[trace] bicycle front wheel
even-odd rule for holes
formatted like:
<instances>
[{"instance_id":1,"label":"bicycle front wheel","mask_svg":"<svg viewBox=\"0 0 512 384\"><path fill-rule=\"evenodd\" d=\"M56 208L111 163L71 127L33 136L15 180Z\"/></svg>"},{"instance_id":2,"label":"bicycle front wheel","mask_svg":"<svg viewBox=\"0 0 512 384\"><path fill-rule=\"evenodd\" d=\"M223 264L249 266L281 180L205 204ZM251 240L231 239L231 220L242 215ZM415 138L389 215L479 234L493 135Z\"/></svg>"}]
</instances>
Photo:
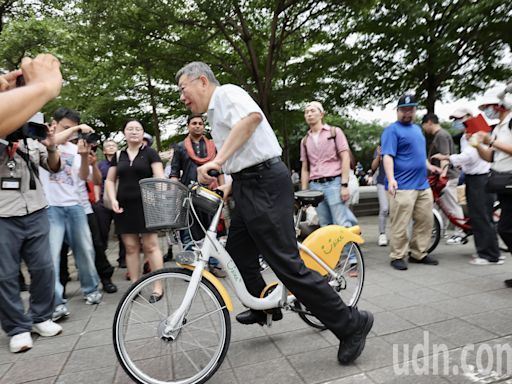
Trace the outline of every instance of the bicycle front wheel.
<instances>
[{"instance_id":1,"label":"bicycle front wheel","mask_svg":"<svg viewBox=\"0 0 512 384\"><path fill-rule=\"evenodd\" d=\"M329 284L340 297L347 306L356 306L360 298L362 291L365 277L364 262L361 250L358 244L353 242L348 242L345 246L338 262L334 269L335 276L328 274L326 278ZM295 302L295 308L301 319L311 326L320 329L326 329L325 325L321 322L298 302Z\"/></svg>"},{"instance_id":2,"label":"bicycle front wheel","mask_svg":"<svg viewBox=\"0 0 512 384\"><path fill-rule=\"evenodd\" d=\"M430 243L428 248L426 252L429 254L434 251L434 250L437 246L439 243L441 236L441 234L442 230L441 225L436 215L434 214L433 218L433 222L432 233Z\"/></svg>"},{"instance_id":3,"label":"bicycle front wheel","mask_svg":"<svg viewBox=\"0 0 512 384\"><path fill-rule=\"evenodd\" d=\"M182 303L193 271L177 268L168 268L148 274L132 285L119 304L114 318L113 329L114 348L119 362L127 374L137 383L149 384L178 383L183 384L202 383L208 380L220 366L226 354L229 345L231 331L229 313L223 300L216 288L203 277L189 308L180 324L171 332L166 328L168 319ZM156 284L162 284L164 296L159 300L153 303L149 301Z\"/></svg>"}]
</instances>

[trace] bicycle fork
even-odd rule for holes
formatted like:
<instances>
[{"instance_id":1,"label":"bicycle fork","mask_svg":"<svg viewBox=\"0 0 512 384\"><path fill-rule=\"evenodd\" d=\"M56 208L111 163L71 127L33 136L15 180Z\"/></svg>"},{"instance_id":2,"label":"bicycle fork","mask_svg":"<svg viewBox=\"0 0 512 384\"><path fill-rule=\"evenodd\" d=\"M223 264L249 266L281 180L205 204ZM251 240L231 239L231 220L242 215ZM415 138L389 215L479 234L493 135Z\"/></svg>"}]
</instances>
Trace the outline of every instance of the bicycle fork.
<instances>
[{"instance_id":1,"label":"bicycle fork","mask_svg":"<svg viewBox=\"0 0 512 384\"><path fill-rule=\"evenodd\" d=\"M186 321L185 317L189 310L197 291L202 278L202 273L206 266L206 261L200 259L195 262L195 268L193 272L184 297L182 302L177 310L162 323L159 332L160 337L168 340L173 341L178 337L182 327L185 325Z\"/></svg>"}]
</instances>

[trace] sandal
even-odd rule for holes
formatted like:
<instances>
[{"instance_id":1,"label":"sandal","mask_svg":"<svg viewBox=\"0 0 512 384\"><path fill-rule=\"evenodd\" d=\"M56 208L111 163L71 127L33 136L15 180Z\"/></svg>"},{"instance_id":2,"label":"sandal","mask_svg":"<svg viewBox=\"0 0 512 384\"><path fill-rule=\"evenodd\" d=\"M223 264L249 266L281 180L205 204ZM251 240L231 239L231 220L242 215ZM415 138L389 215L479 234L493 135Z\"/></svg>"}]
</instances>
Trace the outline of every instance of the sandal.
<instances>
[{"instance_id":1,"label":"sandal","mask_svg":"<svg viewBox=\"0 0 512 384\"><path fill-rule=\"evenodd\" d=\"M150 295L149 299L149 303L153 304L161 300L162 299L164 294L162 293L154 292Z\"/></svg>"}]
</instances>

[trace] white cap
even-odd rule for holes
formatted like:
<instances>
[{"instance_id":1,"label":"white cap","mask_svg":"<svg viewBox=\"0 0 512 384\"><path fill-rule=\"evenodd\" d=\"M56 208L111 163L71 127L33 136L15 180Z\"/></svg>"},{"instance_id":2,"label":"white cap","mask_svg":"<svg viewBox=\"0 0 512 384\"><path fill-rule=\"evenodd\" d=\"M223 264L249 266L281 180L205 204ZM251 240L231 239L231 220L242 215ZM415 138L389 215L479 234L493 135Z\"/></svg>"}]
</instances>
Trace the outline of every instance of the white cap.
<instances>
[{"instance_id":1,"label":"white cap","mask_svg":"<svg viewBox=\"0 0 512 384\"><path fill-rule=\"evenodd\" d=\"M510 85L500 92L496 93L490 93L484 96L480 103L478 109L483 110L489 105L500 105L504 107L504 108L508 110L512 109L512 95L509 93Z\"/></svg>"},{"instance_id":2,"label":"white cap","mask_svg":"<svg viewBox=\"0 0 512 384\"><path fill-rule=\"evenodd\" d=\"M471 116L473 115L472 110L466 107L460 107L455 110L452 113L449 117L451 119L459 119L464 117L468 115Z\"/></svg>"},{"instance_id":3,"label":"white cap","mask_svg":"<svg viewBox=\"0 0 512 384\"><path fill-rule=\"evenodd\" d=\"M487 94L489 95L484 95L482 99L480 101L478 108L483 111L488 105L500 105L501 101L496 94Z\"/></svg>"},{"instance_id":4,"label":"white cap","mask_svg":"<svg viewBox=\"0 0 512 384\"><path fill-rule=\"evenodd\" d=\"M321 103L317 101L311 101L306 104L305 109L309 107L313 107L317 109L322 113L324 113L324 109Z\"/></svg>"}]
</instances>

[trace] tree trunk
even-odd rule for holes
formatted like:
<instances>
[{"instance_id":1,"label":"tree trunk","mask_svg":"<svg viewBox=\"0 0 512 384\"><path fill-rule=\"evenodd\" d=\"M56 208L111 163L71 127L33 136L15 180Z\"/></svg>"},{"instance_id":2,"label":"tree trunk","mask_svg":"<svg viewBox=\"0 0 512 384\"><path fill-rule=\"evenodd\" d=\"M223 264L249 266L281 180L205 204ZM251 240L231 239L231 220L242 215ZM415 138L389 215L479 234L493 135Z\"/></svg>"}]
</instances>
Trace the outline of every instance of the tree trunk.
<instances>
[{"instance_id":1,"label":"tree trunk","mask_svg":"<svg viewBox=\"0 0 512 384\"><path fill-rule=\"evenodd\" d=\"M435 102L437 101L438 95L438 85L437 80L434 75L429 75L427 78L427 82L426 86L427 96L426 103L427 113L435 113Z\"/></svg>"},{"instance_id":2,"label":"tree trunk","mask_svg":"<svg viewBox=\"0 0 512 384\"><path fill-rule=\"evenodd\" d=\"M147 84L152 112L152 125L156 143L158 152L162 151L161 150L161 140L160 136L159 123L156 104L155 91L152 81L149 68L146 68Z\"/></svg>"}]
</instances>

